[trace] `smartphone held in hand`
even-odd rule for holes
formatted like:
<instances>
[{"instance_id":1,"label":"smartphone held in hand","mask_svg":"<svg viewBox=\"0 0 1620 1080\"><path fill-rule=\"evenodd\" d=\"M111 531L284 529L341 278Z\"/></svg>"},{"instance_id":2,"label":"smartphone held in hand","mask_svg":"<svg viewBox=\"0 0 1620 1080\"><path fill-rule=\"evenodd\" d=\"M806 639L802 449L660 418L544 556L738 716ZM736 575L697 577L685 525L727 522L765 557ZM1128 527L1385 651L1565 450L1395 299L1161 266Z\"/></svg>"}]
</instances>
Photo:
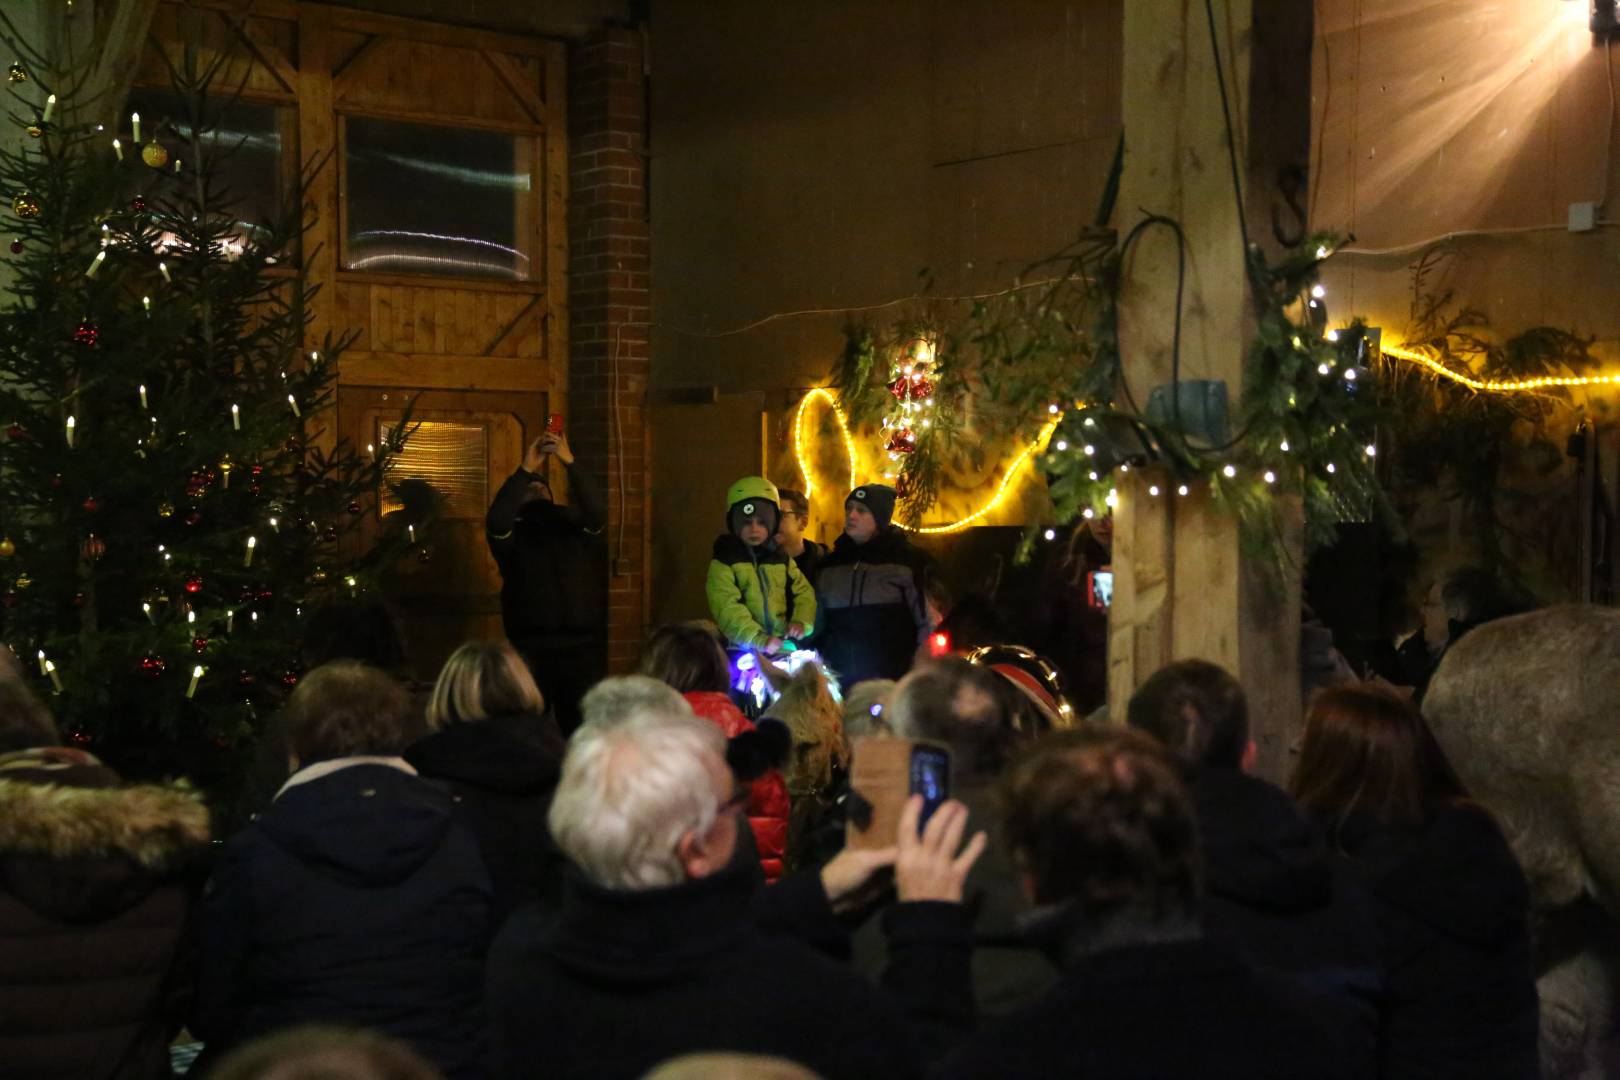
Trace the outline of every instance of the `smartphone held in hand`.
<instances>
[{"instance_id":1,"label":"smartphone held in hand","mask_svg":"<svg viewBox=\"0 0 1620 1080\"><path fill-rule=\"evenodd\" d=\"M904 806L912 794L922 795L924 802L918 831L938 807L950 798L950 750L942 744L885 736L871 736L854 739L851 771L852 803L846 830L846 844L856 849L878 849L893 845Z\"/></svg>"},{"instance_id":2,"label":"smartphone held in hand","mask_svg":"<svg viewBox=\"0 0 1620 1080\"><path fill-rule=\"evenodd\" d=\"M555 435L563 433L563 416L559 413L550 413L546 423L546 433Z\"/></svg>"}]
</instances>

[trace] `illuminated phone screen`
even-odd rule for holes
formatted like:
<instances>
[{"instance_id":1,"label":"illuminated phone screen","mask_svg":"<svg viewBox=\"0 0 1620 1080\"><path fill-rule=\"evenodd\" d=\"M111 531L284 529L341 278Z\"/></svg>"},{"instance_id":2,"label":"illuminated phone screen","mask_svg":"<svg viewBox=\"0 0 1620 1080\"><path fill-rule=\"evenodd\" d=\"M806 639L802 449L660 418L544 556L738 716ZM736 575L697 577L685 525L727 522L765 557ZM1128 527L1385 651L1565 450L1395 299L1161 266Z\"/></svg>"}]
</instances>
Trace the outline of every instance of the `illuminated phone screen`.
<instances>
[{"instance_id":1,"label":"illuminated phone screen","mask_svg":"<svg viewBox=\"0 0 1620 1080\"><path fill-rule=\"evenodd\" d=\"M940 748L925 746L915 746L912 751L910 765L910 794L923 796L924 802L919 822L919 833L931 816L950 796L950 765L948 752Z\"/></svg>"}]
</instances>

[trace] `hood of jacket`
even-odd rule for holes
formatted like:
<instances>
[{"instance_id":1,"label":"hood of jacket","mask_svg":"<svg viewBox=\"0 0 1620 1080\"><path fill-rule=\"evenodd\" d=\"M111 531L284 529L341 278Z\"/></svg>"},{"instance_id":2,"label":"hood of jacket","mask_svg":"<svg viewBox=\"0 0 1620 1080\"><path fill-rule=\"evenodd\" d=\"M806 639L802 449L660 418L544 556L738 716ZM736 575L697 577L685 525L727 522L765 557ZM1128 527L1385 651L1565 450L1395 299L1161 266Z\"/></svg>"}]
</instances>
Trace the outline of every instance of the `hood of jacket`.
<instances>
[{"instance_id":1,"label":"hood of jacket","mask_svg":"<svg viewBox=\"0 0 1620 1080\"><path fill-rule=\"evenodd\" d=\"M761 565L785 563L789 560L772 538L752 550L737 536L730 532L716 537L712 550L712 558L727 565L753 562Z\"/></svg>"},{"instance_id":2,"label":"hood of jacket","mask_svg":"<svg viewBox=\"0 0 1620 1080\"><path fill-rule=\"evenodd\" d=\"M1413 827L1385 826L1354 815L1337 830L1338 846L1353 859L1356 874L1376 897L1444 937L1474 945L1491 945L1525 934L1530 889L1496 822L1480 807L1462 805L1440 809L1424 825Z\"/></svg>"},{"instance_id":3,"label":"hood of jacket","mask_svg":"<svg viewBox=\"0 0 1620 1080\"><path fill-rule=\"evenodd\" d=\"M904 530L894 525L890 525L878 530L872 538L863 544L858 544L846 533L840 534L836 539L831 550L822 564L822 568L840 563L851 563L860 562L879 563L896 562L911 565L914 561L918 550L909 541Z\"/></svg>"},{"instance_id":4,"label":"hood of jacket","mask_svg":"<svg viewBox=\"0 0 1620 1080\"><path fill-rule=\"evenodd\" d=\"M313 870L344 883L372 887L399 883L421 867L443 843L452 823L454 799L436 785L393 766L357 763L316 779L286 786L256 824L270 841Z\"/></svg>"},{"instance_id":5,"label":"hood of jacket","mask_svg":"<svg viewBox=\"0 0 1620 1080\"><path fill-rule=\"evenodd\" d=\"M1203 769L1193 777L1191 787L1206 863L1207 891L1249 907L1289 914L1324 908L1332 902L1332 866L1325 843L1313 825L1300 813L1286 793L1269 783L1234 769Z\"/></svg>"},{"instance_id":6,"label":"hood of jacket","mask_svg":"<svg viewBox=\"0 0 1620 1080\"><path fill-rule=\"evenodd\" d=\"M207 852L210 839L209 814L199 794L182 785L122 785L116 773L82 751L53 747L0 755L0 887L43 916L70 923L99 922L140 902L154 887L198 864Z\"/></svg>"},{"instance_id":7,"label":"hood of jacket","mask_svg":"<svg viewBox=\"0 0 1620 1080\"><path fill-rule=\"evenodd\" d=\"M525 713L473 722L451 724L411 745L402 756L424 776L497 792L519 795L539 793L556 787L565 744L554 718L549 714Z\"/></svg>"},{"instance_id":8,"label":"hood of jacket","mask_svg":"<svg viewBox=\"0 0 1620 1080\"><path fill-rule=\"evenodd\" d=\"M560 966L593 983L629 987L649 987L687 980L717 955L733 950L754 933L749 910L753 897L764 881L757 852L747 828L740 828L736 852L730 864L719 873L666 888L633 891L605 889L586 880L571 864L566 872L562 905L542 935L542 947Z\"/></svg>"}]
</instances>

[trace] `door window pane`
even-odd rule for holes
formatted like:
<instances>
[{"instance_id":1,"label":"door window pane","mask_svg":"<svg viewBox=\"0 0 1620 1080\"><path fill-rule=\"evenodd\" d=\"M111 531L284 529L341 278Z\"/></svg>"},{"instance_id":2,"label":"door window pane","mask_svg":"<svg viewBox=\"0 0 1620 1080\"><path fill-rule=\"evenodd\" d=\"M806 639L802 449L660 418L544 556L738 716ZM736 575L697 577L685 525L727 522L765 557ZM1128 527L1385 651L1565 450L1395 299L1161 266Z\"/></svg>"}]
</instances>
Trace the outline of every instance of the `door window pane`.
<instances>
[{"instance_id":1,"label":"door window pane","mask_svg":"<svg viewBox=\"0 0 1620 1080\"><path fill-rule=\"evenodd\" d=\"M225 99L206 101L200 121L202 150L206 156L212 196L240 222L245 233L258 230L278 219L284 205L283 178L283 143L278 106ZM143 141L156 137L173 158L190 158L193 120L183 99L171 90L133 88L125 114L120 120L127 137L129 112L141 114Z\"/></svg>"},{"instance_id":2,"label":"door window pane","mask_svg":"<svg viewBox=\"0 0 1620 1080\"><path fill-rule=\"evenodd\" d=\"M534 140L527 136L348 116L344 149L346 209L344 267L349 270L402 272L519 280L531 278L528 242L522 226L531 188L530 154Z\"/></svg>"},{"instance_id":3,"label":"door window pane","mask_svg":"<svg viewBox=\"0 0 1620 1080\"><path fill-rule=\"evenodd\" d=\"M450 519L483 518L488 508L487 430L484 425L429 421L415 423L402 452L387 459L380 512L386 514L399 510L412 510L412 517L419 517L430 507L437 507L441 517ZM379 425L379 444L388 440L397 424L385 422Z\"/></svg>"}]
</instances>

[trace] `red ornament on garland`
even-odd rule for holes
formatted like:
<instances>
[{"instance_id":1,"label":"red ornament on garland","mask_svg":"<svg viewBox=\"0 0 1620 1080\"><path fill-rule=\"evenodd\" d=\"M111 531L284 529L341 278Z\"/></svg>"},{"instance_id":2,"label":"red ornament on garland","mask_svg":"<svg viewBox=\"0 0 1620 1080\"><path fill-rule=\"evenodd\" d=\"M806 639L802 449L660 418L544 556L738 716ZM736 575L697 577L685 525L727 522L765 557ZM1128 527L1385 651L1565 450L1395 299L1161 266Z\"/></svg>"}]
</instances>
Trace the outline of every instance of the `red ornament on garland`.
<instances>
[{"instance_id":1,"label":"red ornament on garland","mask_svg":"<svg viewBox=\"0 0 1620 1080\"><path fill-rule=\"evenodd\" d=\"M200 653L204 652L207 648L209 643L209 639L202 637L197 637L193 639L192 644L195 652Z\"/></svg>"},{"instance_id":2,"label":"red ornament on garland","mask_svg":"<svg viewBox=\"0 0 1620 1080\"><path fill-rule=\"evenodd\" d=\"M86 497L82 504L82 508L86 514L95 514L100 510L99 503L93 495Z\"/></svg>"},{"instance_id":3,"label":"red ornament on garland","mask_svg":"<svg viewBox=\"0 0 1620 1080\"><path fill-rule=\"evenodd\" d=\"M885 446L886 451L893 453L910 454L916 450L916 435L910 428L903 428L890 437Z\"/></svg>"},{"instance_id":4,"label":"red ornament on garland","mask_svg":"<svg viewBox=\"0 0 1620 1080\"><path fill-rule=\"evenodd\" d=\"M87 348L92 348L96 346L99 338L99 327L94 323L87 321L81 321L75 328L73 337L76 343Z\"/></svg>"},{"instance_id":5,"label":"red ornament on garland","mask_svg":"<svg viewBox=\"0 0 1620 1080\"><path fill-rule=\"evenodd\" d=\"M250 467L250 475L254 477L258 477L262 475L264 468L261 464L255 464Z\"/></svg>"},{"instance_id":6,"label":"red ornament on garland","mask_svg":"<svg viewBox=\"0 0 1620 1080\"><path fill-rule=\"evenodd\" d=\"M144 212L147 208L147 202L144 197L145 196L137 195L131 200L131 207L134 212Z\"/></svg>"},{"instance_id":7,"label":"red ornament on garland","mask_svg":"<svg viewBox=\"0 0 1620 1080\"><path fill-rule=\"evenodd\" d=\"M10 245L10 249L13 254L21 254L24 249L23 243L19 240L13 240Z\"/></svg>"},{"instance_id":8,"label":"red ornament on garland","mask_svg":"<svg viewBox=\"0 0 1620 1080\"><path fill-rule=\"evenodd\" d=\"M189 594L196 594L201 592L203 585L201 577L196 575L189 575L184 582L184 590Z\"/></svg>"},{"instance_id":9,"label":"red ornament on garland","mask_svg":"<svg viewBox=\"0 0 1620 1080\"><path fill-rule=\"evenodd\" d=\"M166 669L166 663L163 658L154 654L148 654L142 658L139 665L142 672L153 679L162 675Z\"/></svg>"}]
</instances>

